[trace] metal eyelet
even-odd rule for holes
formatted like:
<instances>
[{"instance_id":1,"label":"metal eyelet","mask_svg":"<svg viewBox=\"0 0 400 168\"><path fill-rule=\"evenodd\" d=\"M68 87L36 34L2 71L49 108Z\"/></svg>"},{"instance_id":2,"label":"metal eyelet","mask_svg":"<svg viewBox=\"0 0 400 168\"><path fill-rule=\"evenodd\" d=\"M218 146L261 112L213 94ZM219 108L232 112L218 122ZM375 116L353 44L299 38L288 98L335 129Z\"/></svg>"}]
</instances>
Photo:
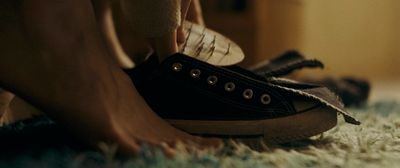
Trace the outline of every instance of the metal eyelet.
<instances>
[{"instance_id":1,"label":"metal eyelet","mask_svg":"<svg viewBox=\"0 0 400 168\"><path fill-rule=\"evenodd\" d=\"M246 89L243 93L243 97L246 99L251 99L253 96L253 91L250 89Z\"/></svg>"},{"instance_id":2,"label":"metal eyelet","mask_svg":"<svg viewBox=\"0 0 400 168\"><path fill-rule=\"evenodd\" d=\"M235 84L233 82L229 82L225 84L225 90L229 92L231 92L235 90Z\"/></svg>"},{"instance_id":3,"label":"metal eyelet","mask_svg":"<svg viewBox=\"0 0 400 168\"><path fill-rule=\"evenodd\" d=\"M201 72L199 69L192 69L190 72L190 76L193 78L198 78L200 76Z\"/></svg>"},{"instance_id":4,"label":"metal eyelet","mask_svg":"<svg viewBox=\"0 0 400 168\"><path fill-rule=\"evenodd\" d=\"M215 85L217 83L218 79L216 76L209 76L207 79L207 83L210 85Z\"/></svg>"},{"instance_id":5,"label":"metal eyelet","mask_svg":"<svg viewBox=\"0 0 400 168\"><path fill-rule=\"evenodd\" d=\"M271 102L271 98L270 95L266 94L263 94L261 97L261 103L266 104L266 105L270 103Z\"/></svg>"},{"instance_id":6,"label":"metal eyelet","mask_svg":"<svg viewBox=\"0 0 400 168\"><path fill-rule=\"evenodd\" d=\"M176 72L177 72L181 71L183 66L182 65L181 63L174 63L172 66L172 70Z\"/></svg>"}]
</instances>

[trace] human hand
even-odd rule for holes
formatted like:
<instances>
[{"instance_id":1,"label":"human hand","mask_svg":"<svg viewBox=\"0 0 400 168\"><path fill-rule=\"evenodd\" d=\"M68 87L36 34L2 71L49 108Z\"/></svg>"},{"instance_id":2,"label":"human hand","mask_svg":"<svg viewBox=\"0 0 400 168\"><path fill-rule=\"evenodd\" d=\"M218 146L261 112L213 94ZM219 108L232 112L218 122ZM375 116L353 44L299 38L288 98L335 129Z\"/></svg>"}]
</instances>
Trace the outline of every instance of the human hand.
<instances>
[{"instance_id":1,"label":"human hand","mask_svg":"<svg viewBox=\"0 0 400 168\"><path fill-rule=\"evenodd\" d=\"M202 12L201 5L199 0L182 0L181 5L181 20L182 22L180 27L178 27L177 34L177 42L180 43L184 43L185 39L186 39L185 34L185 33L182 26L184 21L187 20L200 25L205 25L203 15L202 17Z\"/></svg>"}]
</instances>

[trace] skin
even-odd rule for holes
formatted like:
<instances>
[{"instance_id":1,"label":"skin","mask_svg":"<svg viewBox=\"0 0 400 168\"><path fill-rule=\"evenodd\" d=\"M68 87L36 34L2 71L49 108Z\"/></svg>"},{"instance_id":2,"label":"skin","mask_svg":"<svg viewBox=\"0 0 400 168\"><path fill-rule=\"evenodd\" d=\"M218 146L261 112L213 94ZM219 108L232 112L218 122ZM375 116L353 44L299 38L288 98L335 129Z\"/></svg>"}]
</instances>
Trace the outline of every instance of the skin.
<instances>
[{"instance_id":1,"label":"skin","mask_svg":"<svg viewBox=\"0 0 400 168\"><path fill-rule=\"evenodd\" d=\"M120 6L119 0L112 3L107 0L92 0L93 8L98 25L102 33L102 37L106 43L109 54L113 59L115 58L119 65L123 68L133 68L135 64L143 62L145 58L144 56L152 52L154 47L150 42L151 40L158 41L159 51L164 52L164 46L172 46L173 50L168 52L175 52L176 42L179 46L180 40L178 39L184 39L185 34L181 28L177 28L177 39L175 43L174 38L174 34L170 34L172 40L165 39L149 39L142 36L131 31L124 16L119 8ZM0 92L0 124L10 124L20 120L26 119L36 115L40 115L43 113L35 107L29 104L29 103L8 91L1 89ZM193 0L190 2L184 0L182 6L188 6L187 8L183 8L182 17L185 17L186 12L186 20L202 25L204 25L204 20L202 16L201 8L199 0Z\"/></svg>"},{"instance_id":2,"label":"skin","mask_svg":"<svg viewBox=\"0 0 400 168\"><path fill-rule=\"evenodd\" d=\"M200 147L218 146L221 141L213 139L205 139L189 135L172 127L153 112L138 93L128 76L121 70L120 63L116 57L117 50L111 47L98 23L99 18L95 14L97 7L88 0L70 0L66 1L44 0L27 0L16 2L0 14L2 23L0 30L0 49L2 57L0 64L0 86L14 93L39 109L65 127L77 137L89 145L96 147L99 142L118 143L121 152L128 154L134 154L139 151L140 145L144 143L160 147L168 153L177 142L182 142ZM175 50L172 46L176 44L176 36L167 35L165 38L155 39L155 50L161 50L156 46L175 40L173 45L169 46L164 46L166 55Z\"/></svg>"},{"instance_id":3,"label":"skin","mask_svg":"<svg viewBox=\"0 0 400 168\"><path fill-rule=\"evenodd\" d=\"M136 63L141 63L144 59L143 57L150 52L155 51L161 60L179 51L177 46L185 41L185 33L182 27L178 27L175 31L156 38L147 38L135 33L136 32L132 31L128 23L129 19L123 14L118 1L113 4L115 5L110 5L113 11L110 15L114 14L114 23L108 25L114 25L115 27L105 31L114 31L118 33L114 35L120 40L120 44L128 57ZM181 0L181 18L185 18L196 23L205 24L201 15L201 10L199 0ZM130 5L129 0L120 0L125 2L124 4ZM126 67L123 63L122 67ZM185 19L182 19L182 24Z\"/></svg>"},{"instance_id":4,"label":"skin","mask_svg":"<svg viewBox=\"0 0 400 168\"><path fill-rule=\"evenodd\" d=\"M10 106L11 101L13 100L15 96L12 93L2 89L0 89L0 116L1 116L0 120L1 120L3 119L5 114L7 114L7 112ZM0 121L1 123L5 123L3 122L2 122Z\"/></svg>"},{"instance_id":5,"label":"skin","mask_svg":"<svg viewBox=\"0 0 400 168\"><path fill-rule=\"evenodd\" d=\"M131 31L127 23L127 18L121 13L119 0L112 3L107 0L92 0L93 8L97 22L101 32L102 37L106 43L109 54L113 59L115 59L122 68L133 68L136 63L140 63L145 60L145 56L152 52L154 47L150 42L151 40L158 41L158 51L163 52L168 51L171 53L177 49L174 47L180 43L179 39L184 39L184 33L181 28L177 28L176 41L174 39L174 34L170 34L172 40L168 40L168 38L161 39L161 38L155 40L146 38ZM19 97L8 91L0 89L0 124L10 124L20 120L30 118L33 116L42 114L38 109ZM204 20L201 13L201 8L199 0L193 0L190 2L184 0L182 5L186 4L188 7L182 9L182 18L186 12L186 20L202 25L204 25ZM169 51L171 49L161 49L165 46L172 46L172 51ZM15 97L15 102L11 103L14 99ZM188 11L184 12L186 8Z\"/></svg>"}]
</instances>

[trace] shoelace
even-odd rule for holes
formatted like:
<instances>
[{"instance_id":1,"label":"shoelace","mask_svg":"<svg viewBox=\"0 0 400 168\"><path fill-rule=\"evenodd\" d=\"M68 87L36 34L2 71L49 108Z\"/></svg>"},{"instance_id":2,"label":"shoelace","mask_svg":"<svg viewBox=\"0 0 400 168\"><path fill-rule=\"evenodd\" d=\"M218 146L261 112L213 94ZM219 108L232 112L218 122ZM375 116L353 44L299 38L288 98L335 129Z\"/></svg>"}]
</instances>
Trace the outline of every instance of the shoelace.
<instances>
[{"instance_id":1,"label":"shoelace","mask_svg":"<svg viewBox=\"0 0 400 168\"><path fill-rule=\"evenodd\" d=\"M278 77L290 74L291 73L296 70L299 70L305 68L324 68L324 64L320 61L316 59L305 59L303 56L296 52L287 52L287 53L275 59L280 61L275 61L273 60L269 65L265 65L270 67L278 65L276 66L278 67L270 68L266 68L269 70L265 70L257 72L257 74L266 78L274 77ZM281 63L274 63L276 62L280 62Z\"/></svg>"},{"instance_id":2,"label":"shoelace","mask_svg":"<svg viewBox=\"0 0 400 168\"><path fill-rule=\"evenodd\" d=\"M324 68L324 67L323 63L318 60L314 59L310 59L312 60L302 60L290 63L284 66L271 70L267 70L262 72L258 72L258 75L260 75L267 78L272 77L278 77L290 74L291 73L296 70L299 70L305 68Z\"/></svg>"}]
</instances>

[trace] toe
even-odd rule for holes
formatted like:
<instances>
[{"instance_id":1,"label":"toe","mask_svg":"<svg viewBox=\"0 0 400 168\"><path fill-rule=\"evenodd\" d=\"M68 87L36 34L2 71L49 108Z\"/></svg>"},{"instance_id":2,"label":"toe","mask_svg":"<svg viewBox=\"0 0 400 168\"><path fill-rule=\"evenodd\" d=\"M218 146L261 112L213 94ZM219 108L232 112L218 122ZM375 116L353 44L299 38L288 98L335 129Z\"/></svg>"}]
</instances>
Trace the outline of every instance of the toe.
<instances>
[{"instance_id":1,"label":"toe","mask_svg":"<svg viewBox=\"0 0 400 168\"><path fill-rule=\"evenodd\" d=\"M161 142L158 146L159 146L166 156L170 158L176 155L176 150L174 146L170 146L169 144L165 142Z\"/></svg>"}]
</instances>

